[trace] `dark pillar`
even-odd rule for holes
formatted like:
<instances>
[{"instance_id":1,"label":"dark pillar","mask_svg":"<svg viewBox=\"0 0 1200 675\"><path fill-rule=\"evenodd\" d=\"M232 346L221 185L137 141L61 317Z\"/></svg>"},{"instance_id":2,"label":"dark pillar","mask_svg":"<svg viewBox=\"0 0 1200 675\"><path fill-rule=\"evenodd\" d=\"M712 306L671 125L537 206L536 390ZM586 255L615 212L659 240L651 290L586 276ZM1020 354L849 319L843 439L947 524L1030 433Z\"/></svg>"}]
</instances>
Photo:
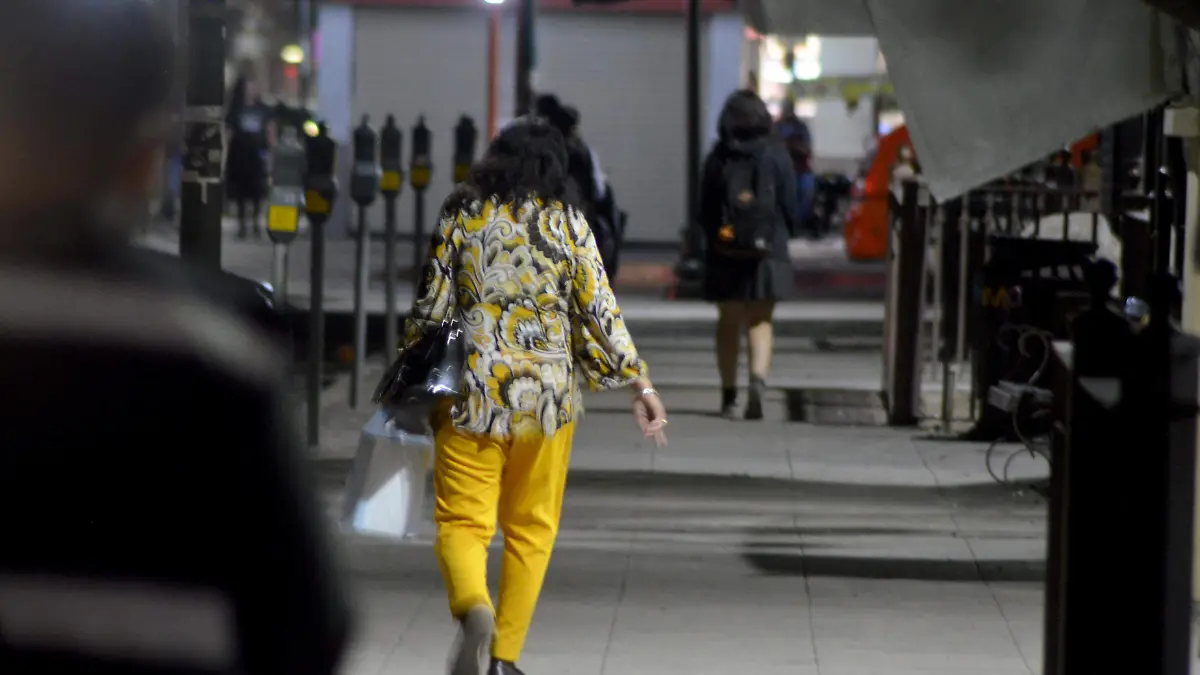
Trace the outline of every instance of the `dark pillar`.
<instances>
[{"instance_id":1,"label":"dark pillar","mask_svg":"<svg viewBox=\"0 0 1200 675\"><path fill-rule=\"evenodd\" d=\"M701 156L701 148L700 55L700 0L688 0L687 14L686 97L687 141L686 180L686 217L685 230L696 226L698 206Z\"/></svg>"},{"instance_id":2,"label":"dark pillar","mask_svg":"<svg viewBox=\"0 0 1200 675\"><path fill-rule=\"evenodd\" d=\"M517 38L516 105L515 116L519 117L531 113L534 106L533 72L536 66L536 0L520 0L518 7Z\"/></svg>"},{"instance_id":3,"label":"dark pillar","mask_svg":"<svg viewBox=\"0 0 1200 675\"><path fill-rule=\"evenodd\" d=\"M304 60L299 66L298 93L299 105L303 108L309 108L314 64L312 50L312 39L314 0L296 0L296 4L298 28L298 43L304 54Z\"/></svg>"},{"instance_id":4,"label":"dark pillar","mask_svg":"<svg viewBox=\"0 0 1200 675\"><path fill-rule=\"evenodd\" d=\"M221 224L224 207L224 186L222 181L225 90L224 74L226 51L225 25L227 8L225 0L188 0L186 105L185 120L185 147L181 191L180 235L180 256L189 263L216 269L221 267Z\"/></svg>"}]
</instances>

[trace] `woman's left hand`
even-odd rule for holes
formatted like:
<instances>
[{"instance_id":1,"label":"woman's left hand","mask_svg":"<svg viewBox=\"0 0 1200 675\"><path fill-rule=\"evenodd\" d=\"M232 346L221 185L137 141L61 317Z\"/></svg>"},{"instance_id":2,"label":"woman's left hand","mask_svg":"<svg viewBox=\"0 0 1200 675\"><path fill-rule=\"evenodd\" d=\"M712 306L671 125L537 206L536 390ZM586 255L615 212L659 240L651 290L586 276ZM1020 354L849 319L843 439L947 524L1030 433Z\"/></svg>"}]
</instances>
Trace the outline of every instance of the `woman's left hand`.
<instances>
[{"instance_id":1,"label":"woman's left hand","mask_svg":"<svg viewBox=\"0 0 1200 675\"><path fill-rule=\"evenodd\" d=\"M667 438L665 432L665 428L667 424L667 417L665 408L657 393L641 393L634 399L633 410L635 418L645 438L653 439L658 447L663 447L667 445Z\"/></svg>"}]
</instances>

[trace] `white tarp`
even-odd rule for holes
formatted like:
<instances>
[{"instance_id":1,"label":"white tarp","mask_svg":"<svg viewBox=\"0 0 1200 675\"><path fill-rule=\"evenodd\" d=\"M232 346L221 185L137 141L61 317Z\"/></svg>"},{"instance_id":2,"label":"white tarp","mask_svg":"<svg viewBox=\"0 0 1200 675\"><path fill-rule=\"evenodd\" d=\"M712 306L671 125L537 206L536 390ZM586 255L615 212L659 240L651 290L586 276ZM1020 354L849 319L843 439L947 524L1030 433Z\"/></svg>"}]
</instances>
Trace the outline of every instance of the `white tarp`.
<instances>
[{"instance_id":1,"label":"white tarp","mask_svg":"<svg viewBox=\"0 0 1200 675\"><path fill-rule=\"evenodd\" d=\"M785 35L844 33L847 28L862 27L860 34L876 34L916 150L935 198L947 199L1036 160L1094 130L1142 112L1167 99L1172 92L1165 80L1159 15L1144 3L1131 0L771 0L750 0L768 31Z\"/></svg>"}]
</instances>

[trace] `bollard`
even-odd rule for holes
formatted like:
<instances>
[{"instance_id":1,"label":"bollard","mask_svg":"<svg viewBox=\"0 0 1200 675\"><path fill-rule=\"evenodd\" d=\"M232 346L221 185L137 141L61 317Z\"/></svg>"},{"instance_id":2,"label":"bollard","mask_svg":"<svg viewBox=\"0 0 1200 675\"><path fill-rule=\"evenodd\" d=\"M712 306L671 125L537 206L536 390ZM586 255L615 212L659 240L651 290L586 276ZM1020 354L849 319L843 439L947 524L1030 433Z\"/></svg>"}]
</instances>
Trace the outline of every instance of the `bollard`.
<instances>
[{"instance_id":1,"label":"bollard","mask_svg":"<svg viewBox=\"0 0 1200 675\"><path fill-rule=\"evenodd\" d=\"M470 117L463 115L460 119L455 129L455 142L453 158L454 171L453 175L455 183L461 183L467 181L474 158L478 133L473 121Z\"/></svg>"},{"instance_id":2,"label":"bollard","mask_svg":"<svg viewBox=\"0 0 1200 675\"><path fill-rule=\"evenodd\" d=\"M385 350L395 350L399 342L397 319L397 263L396 259L397 221L396 207L403 183L402 156L403 139L401 130L396 126L394 116L389 115L381 133L380 148L382 173L380 189L385 201L384 288Z\"/></svg>"},{"instance_id":3,"label":"bollard","mask_svg":"<svg viewBox=\"0 0 1200 675\"><path fill-rule=\"evenodd\" d=\"M354 336L355 340L349 397L349 406L353 409L357 408L359 391L362 382L363 366L366 353L367 316L365 304L369 280L369 235L367 219L367 209L375 200L380 187L381 178L377 157L377 134L369 127L369 117L364 115L361 123L354 133L354 163L351 175L351 196L358 208L358 223L356 235L355 287L354 292Z\"/></svg>"},{"instance_id":4,"label":"bollard","mask_svg":"<svg viewBox=\"0 0 1200 675\"><path fill-rule=\"evenodd\" d=\"M433 167L431 160L431 133L425 123L424 117L420 116L412 134L412 153L410 167L410 181L415 193L414 209L413 260L413 281L414 293L419 293L422 280L424 250L426 246L424 227L424 195L430 181Z\"/></svg>"},{"instance_id":5,"label":"bollard","mask_svg":"<svg viewBox=\"0 0 1200 675\"><path fill-rule=\"evenodd\" d=\"M306 169L305 149L300 145L295 128L285 126L279 143L274 150L271 167L270 197L268 207L267 229L268 235L274 246L272 268L272 285L276 310L283 312L287 305L288 285L288 264L290 245L298 235L300 211L304 208L304 194Z\"/></svg>"},{"instance_id":6,"label":"bollard","mask_svg":"<svg viewBox=\"0 0 1200 675\"><path fill-rule=\"evenodd\" d=\"M335 176L336 144L328 135L328 128L323 123L310 130L306 145L306 169L304 206L311 229L311 243L308 352L307 357L307 440L310 448L319 448L322 375L324 356L324 285L325 263L325 227L338 193L338 186Z\"/></svg>"},{"instance_id":7,"label":"bollard","mask_svg":"<svg viewBox=\"0 0 1200 675\"><path fill-rule=\"evenodd\" d=\"M888 362L889 369L886 392L888 423L892 426L914 426L918 423L920 399L919 395L920 341L923 301L919 291L922 286L921 277L925 269L925 224L919 217L920 184L915 179L907 179L903 185L902 196L898 204L898 218L893 222L891 250L888 273L889 300L892 304L893 322L889 327Z\"/></svg>"}]
</instances>

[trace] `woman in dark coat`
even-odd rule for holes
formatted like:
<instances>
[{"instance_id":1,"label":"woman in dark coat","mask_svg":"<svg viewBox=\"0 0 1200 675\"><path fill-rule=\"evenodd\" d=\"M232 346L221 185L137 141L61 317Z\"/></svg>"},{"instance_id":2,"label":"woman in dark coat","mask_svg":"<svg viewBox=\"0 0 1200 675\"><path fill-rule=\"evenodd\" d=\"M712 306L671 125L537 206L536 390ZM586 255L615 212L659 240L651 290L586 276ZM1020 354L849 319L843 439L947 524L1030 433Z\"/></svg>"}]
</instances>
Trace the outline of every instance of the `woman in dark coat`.
<instances>
[{"instance_id":1,"label":"woman in dark coat","mask_svg":"<svg viewBox=\"0 0 1200 675\"><path fill-rule=\"evenodd\" d=\"M775 303L789 295L793 287L793 272L788 249L788 238L799 236L801 227L795 172L789 155L782 143L773 135L773 120L763 101L750 90L741 90L728 97L719 120L719 141L705 161L698 218L706 237L705 299L718 305L717 358L722 388L721 412L730 419L737 416L737 366L742 330L748 333L750 376L749 399L744 415L747 420L763 418L762 401L771 358L773 337L772 317ZM774 203L769 256L759 258L728 255L716 246L718 232L727 227L730 167L748 159L755 159L756 171L767 171L755 184L772 187Z\"/></svg>"}]
</instances>

